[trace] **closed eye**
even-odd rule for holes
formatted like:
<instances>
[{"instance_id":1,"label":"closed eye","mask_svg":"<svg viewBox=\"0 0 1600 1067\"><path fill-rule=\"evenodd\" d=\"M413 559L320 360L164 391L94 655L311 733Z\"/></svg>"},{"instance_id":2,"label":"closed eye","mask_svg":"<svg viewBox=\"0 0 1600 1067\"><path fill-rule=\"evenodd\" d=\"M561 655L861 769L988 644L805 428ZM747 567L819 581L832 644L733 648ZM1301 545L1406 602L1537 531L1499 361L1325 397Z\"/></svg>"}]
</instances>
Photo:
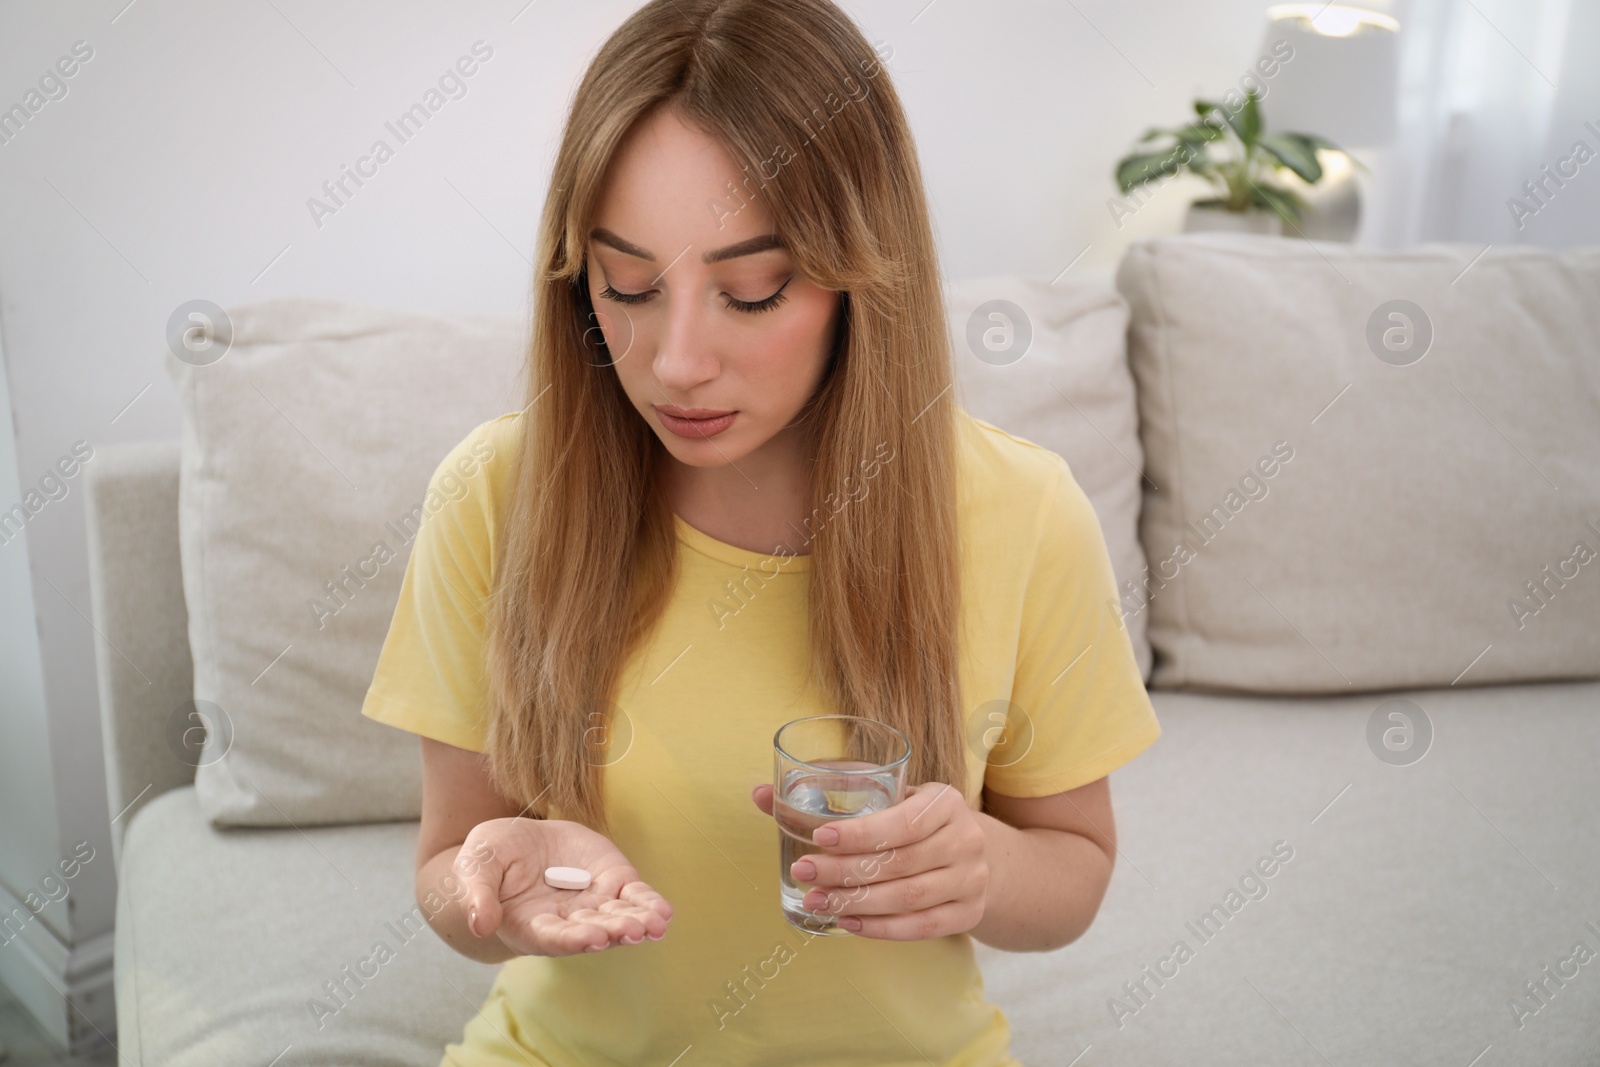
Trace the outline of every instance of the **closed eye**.
<instances>
[{"instance_id":1,"label":"closed eye","mask_svg":"<svg viewBox=\"0 0 1600 1067\"><path fill-rule=\"evenodd\" d=\"M617 291L608 283L602 287L601 294L604 298L619 303L631 305L641 303L648 299L649 293L624 293Z\"/></svg>"},{"instance_id":2,"label":"closed eye","mask_svg":"<svg viewBox=\"0 0 1600 1067\"><path fill-rule=\"evenodd\" d=\"M792 275L781 288L770 296L757 301L742 301L727 294L723 294L727 302L725 306L730 309L752 314L770 310L788 300L784 290L792 279ZM601 295L606 299L626 305L636 305L646 302L651 295L650 291L638 293L626 293L617 291L608 283L601 288Z\"/></svg>"},{"instance_id":3,"label":"closed eye","mask_svg":"<svg viewBox=\"0 0 1600 1067\"><path fill-rule=\"evenodd\" d=\"M727 295L728 308L750 313L757 313L769 310L776 307L788 298L783 291L792 279L792 275L778 291L768 297L758 301L752 302L741 301Z\"/></svg>"}]
</instances>

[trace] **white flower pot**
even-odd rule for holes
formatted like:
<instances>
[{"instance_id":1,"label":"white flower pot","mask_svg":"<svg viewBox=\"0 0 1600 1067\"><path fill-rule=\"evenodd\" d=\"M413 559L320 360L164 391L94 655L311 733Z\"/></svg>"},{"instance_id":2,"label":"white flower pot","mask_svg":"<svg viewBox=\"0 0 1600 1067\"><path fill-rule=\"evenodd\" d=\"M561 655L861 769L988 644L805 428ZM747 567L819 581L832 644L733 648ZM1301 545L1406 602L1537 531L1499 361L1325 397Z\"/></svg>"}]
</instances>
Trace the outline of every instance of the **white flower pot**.
<instances>
[{"instance_id":1,"label":"white flower pot","mask_svg":"<svg viewBox=\"0 0 1600 1067\"><path fill-rule=\"evenodd\" d=\"M1244 212L1235 212L1216 204L1197 201L1189 205L1185 218L1184 232L1228 231L1280 236L1284 233L1283 220L1277 213L1267 209L1254 207Z\"/></svg>"},{"instance_id":2,"label":"white flower pot","mask_svg":"<svg viewBox=\"0 0 1600 1067\"><path fill-rule=\"evenodd\" d=\"M1322 178L1314 184L1304 182L1291 171L1283 170L1275 177L1278 183L1301 196L1305 203L1298 229L1284 226L1285 235L1325 241L1353 242L1359 232L1362 209L1360 188L1350 157L1342 152L1319 150L1318 157L1324 172Z\"/></svg>"}]
</instances>

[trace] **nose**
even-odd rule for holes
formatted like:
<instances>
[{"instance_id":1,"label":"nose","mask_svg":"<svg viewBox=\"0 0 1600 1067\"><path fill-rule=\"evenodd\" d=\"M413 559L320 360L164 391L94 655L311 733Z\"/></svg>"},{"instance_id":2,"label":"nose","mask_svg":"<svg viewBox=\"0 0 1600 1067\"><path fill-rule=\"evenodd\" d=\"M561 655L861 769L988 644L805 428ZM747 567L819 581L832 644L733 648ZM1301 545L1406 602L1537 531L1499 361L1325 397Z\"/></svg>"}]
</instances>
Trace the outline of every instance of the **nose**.
<instances>
[{"instance_id":1,"label":"nose","mask_svg":"<svg viewBox=\"0 0 1600 1067\"><path fill-rule=\"evenodd\" d=\"M659 338L653 362L653 369L658 380L668 393L677 397L687 397L698 386L715 378L721 369L711 334L705 302L691 295L698 291L697 287L683 285L686 279L679 277L679 297L667 300L664 334Z\"/></svg>"}]
</instances>

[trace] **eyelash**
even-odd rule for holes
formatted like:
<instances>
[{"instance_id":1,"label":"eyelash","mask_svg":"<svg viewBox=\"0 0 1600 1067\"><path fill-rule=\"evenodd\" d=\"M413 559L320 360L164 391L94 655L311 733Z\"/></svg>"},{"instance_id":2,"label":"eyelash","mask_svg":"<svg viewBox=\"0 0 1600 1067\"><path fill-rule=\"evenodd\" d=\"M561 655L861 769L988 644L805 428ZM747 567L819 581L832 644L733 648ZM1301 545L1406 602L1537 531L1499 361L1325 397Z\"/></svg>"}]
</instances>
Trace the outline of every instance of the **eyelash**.
<instances>
[{"instance_id":1,"label":"eyelash","mask_svg":"<svg viewBox=\"0 0 1600 1067\"><path fill-rule=\"evenodd\" d=\"M788 296L784 293L788 280L780 289L772 295L759 301L747 302L728 296L726 306L730 309L752 314L772 310L786 301ZM601 294L604 298L626 305L637 305L648 299L650 293L620 293L607 283L602 287Z\"/></svg>"}]
</instances>

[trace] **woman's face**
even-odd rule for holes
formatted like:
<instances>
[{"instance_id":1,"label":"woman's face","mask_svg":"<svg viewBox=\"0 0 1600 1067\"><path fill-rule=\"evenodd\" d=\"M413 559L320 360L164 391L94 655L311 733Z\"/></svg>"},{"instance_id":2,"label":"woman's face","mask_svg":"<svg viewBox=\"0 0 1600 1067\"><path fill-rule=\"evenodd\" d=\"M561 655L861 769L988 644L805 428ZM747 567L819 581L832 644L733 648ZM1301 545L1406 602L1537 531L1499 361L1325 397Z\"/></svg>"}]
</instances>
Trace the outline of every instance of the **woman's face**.
<instances>
[{"instance_id":1,"label":"woman's face","mask_svg":"<svg viewBox=\"0 0 1600 1067\"><path fill-rule=\"evenodd\" d=\"M589 295L621 385L633 405L676 459L695 468L733 464L775 441L780 447L794 438L784 431L818 387L826 369L840 296L800 275L788 251L775 245L770 217L760 197L744 191L745 176L714 138L684 125L666 106L631 130L608 169L587 254ZM722 416L693 421L672 416Z\"/></svg>"}]
</instances>

